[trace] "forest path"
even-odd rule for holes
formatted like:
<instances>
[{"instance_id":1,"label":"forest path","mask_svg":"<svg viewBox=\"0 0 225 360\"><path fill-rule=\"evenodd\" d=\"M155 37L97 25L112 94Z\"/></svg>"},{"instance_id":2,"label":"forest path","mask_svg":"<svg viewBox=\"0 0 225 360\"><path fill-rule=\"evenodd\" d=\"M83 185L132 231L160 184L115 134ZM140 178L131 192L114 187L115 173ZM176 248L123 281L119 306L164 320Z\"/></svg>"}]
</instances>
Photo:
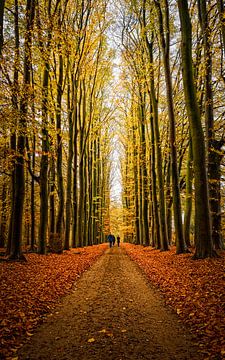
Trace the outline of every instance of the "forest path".
<instances>
[{"instance_id":1,"label":"forest path","mask_svg":"<svg viewBox=\"0 0 225 360\"><path fill-rule=\"evenodd\" d=\"M43 360L47 359L68 360L134 360L149 359L153 360L198 359L202 358L197 352L191 337L178 320L177 316L165 306L159 292L151 287L137 265L133 263L125 253L124 249L116 246L107 250L103 256L86 272L82 276L75 286L72 293L62 299L61 303L55 310L37 330L26 345L19 351L19 360Z\"/></svg>"}]
</instances>

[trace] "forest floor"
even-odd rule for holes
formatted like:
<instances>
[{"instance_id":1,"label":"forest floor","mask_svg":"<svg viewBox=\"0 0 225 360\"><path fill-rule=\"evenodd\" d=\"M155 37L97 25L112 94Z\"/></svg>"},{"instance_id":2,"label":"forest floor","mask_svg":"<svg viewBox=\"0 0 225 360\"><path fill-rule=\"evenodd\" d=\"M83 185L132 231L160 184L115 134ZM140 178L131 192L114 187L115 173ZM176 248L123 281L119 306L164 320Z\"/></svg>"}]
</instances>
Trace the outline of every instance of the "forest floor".
<instances>
[{"instance_id":1,"label":"forest floor","mask_svg":"<svg viewBox=\"0 0 225 360\"><path fill-rule=\"evenodd\" d=\"M196 359L219 360L225 358L225 269L224 258L193 261L190 254L176 256L174 250L164 253L148 248L127 244L110 249L105 244L82 249L74 249L61 255L50 255L45 257L29 253L27 263L1 263L0 334L0 358L10 360L51 360L55 359L62 360L101 360L150 359L155 360Z\"/></svg>"},{"instance_id":2,"label":"forest floor","mask_svg":"<svg viewBox=\"0 0 225 360\"><path fill-rule=\"evenodd\" d=\"M200 359L196 346L193 343L193 339L178 319L177 315L165 306L159 293L151 287L137 265L129 259L125 252L124 248L119 248L115 246L107 251L76 284L71 294L63 299L60 305L37 330L26 345L19 352L19 359L39 360L52 359L85 360L156 359L164 360L187 359Z\"/></svg>"}]
</instances>

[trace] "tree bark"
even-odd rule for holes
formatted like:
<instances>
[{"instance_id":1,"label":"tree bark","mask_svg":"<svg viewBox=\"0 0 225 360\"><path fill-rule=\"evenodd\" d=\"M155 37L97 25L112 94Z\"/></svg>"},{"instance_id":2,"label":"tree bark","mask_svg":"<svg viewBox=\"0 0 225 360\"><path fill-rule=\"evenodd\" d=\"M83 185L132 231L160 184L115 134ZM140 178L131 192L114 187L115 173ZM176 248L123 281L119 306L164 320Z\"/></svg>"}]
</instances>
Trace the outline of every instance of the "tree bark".
<instances>
[{"instance_id":1,"label":"tree bark","mask_svg":"<svg viewBox=\"0 0 225 360\"><path fill-rule=\"evenodd\" d=\"M154 0L158 12L159 28L163 59L165 78L168 109L170 136L171 163L172 177L173 200L174 216L174 220L176 239L176 253L178 254L187 252L187 248L184 240L183 231L182 219L181 212L181 201L179 187L179 177L177 165L176 135L175 121L175 117L173 99L173 92L171 75L170 66L170 40L169 17L169 8L168 1L164 0L165 6L165 17L164 22L160 3L161 2ZM164 33L164 23L166 24L165 28L166 36L165 40Z\"/></svg>"},{"instance_id":2,"label":"tree bark","mask_svg":"<svg viewBox=\"0 0 225 360\"><path fill-rule=\"evenodd\" d=\"M4 41L3 32L4 15L5 1L6 0L1 0L0 5L0 59L2 54L2 49Z\"/></svg>"},{"instance_id":3,"label":"tree bark","mask_svg":"<svg viewBox=\"0 0 225 360\"><path fill-rule=\"evenodd\" d=\"M202 128L199 109L197 100L196 91L193 74L192 53L192 30L187 0L178 0L178 4L181 27L181 34L182 38L181 47L183 71L183 79L185 98L191 133L193 152L193 163L195 186L195 237L196 248L194 258L202 258L211 257L215 255L212 244L211 223L209 208L209 203L208 184L206 170L206 158L204 136Z\"/></svg>"},{"instance_id":4,"label":"tree bark","mask_svg":"<svg viewBox=\"0 0 225 360\"><path fill-rule=\"evenodd\" d=\"M72 198L71 194L72 188L72 169L71 165L73 160L73 115L71 106L70 93L71 87L68 79L67 101L68 118L69 136L68 152L67 171L67 178L66 199L66 211L65 232L65 237L64 248L65 250L69 250L70 246L70 240L71 218L71 214ZM74 99L74 90L73 88L72 95L72 99Z\"/></svg>"},{"instance_id":5,"label":"tree bark","mask_svg":"<svg viewBox=\"0 0 225 360\"><path fill-rule=\"evenodd\" d=\"M191 245L190 236L190 230L192 207L192 194L193 174L193 159L192 142L190 137L189 146L188 157L186 171L186 194L185 203L184 224L184 233L185 241L188 247L192 246Z\"/></svg>"}]
</instances>

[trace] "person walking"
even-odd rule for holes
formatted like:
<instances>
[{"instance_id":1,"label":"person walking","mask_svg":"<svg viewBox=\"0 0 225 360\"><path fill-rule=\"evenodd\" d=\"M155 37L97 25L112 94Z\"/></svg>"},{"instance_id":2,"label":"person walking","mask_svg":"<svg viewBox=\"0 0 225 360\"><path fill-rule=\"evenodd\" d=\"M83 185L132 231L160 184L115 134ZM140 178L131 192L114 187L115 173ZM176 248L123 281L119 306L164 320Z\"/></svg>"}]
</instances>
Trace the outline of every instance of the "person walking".
<instances>
[{"instance_id":1,"label":"person walking","mask_svg":"<svg viewBox=\"0 0 225 360\"><path fill-rule=\"evenodd\" d=\"M110 233L107 238L109 243L109 244L110 249L113 245L113 235Z\"/></svg>"},{"instance_id":2,"label":"person walking","mask_svg":"<svg viewBox=\"0 0 225 360\"><path fill-rule=\"evenodd\" d=\"M117 239L117 244L119 248L120 245L120 236L118 234Z\"/></svg>"}]
</instances>

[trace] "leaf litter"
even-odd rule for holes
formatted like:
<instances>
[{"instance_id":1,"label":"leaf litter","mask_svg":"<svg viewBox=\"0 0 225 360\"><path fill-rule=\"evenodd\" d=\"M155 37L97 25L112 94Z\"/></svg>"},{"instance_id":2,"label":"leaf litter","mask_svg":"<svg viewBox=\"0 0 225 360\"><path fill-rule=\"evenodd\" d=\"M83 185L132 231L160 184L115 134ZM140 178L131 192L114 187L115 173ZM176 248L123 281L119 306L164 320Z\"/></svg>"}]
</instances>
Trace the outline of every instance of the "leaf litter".
<instances>
[{"instance_id":1,"label":"leaf litter","mask_svg":"<svg viewBox=\"0 0 225 360\"><path fill-rule=\"evenodd\" d=\"M197 260L191 260L192 254L175 255L176 247L172 247L170 251L162 252L149 247L144 247L139 245L125 244L124 246L129 257L138 264L145 273L152 284L160 289L164 296L166 304L173 308L179 317L181 321L188 325L191 331L197 335L198 343L204 356L205 360L212 359L220 360L225 358L225 252L220 253L220 258Z\"/></svg>"},{"instance_id":2,"label":"leaf litter","mask_svg":"<svg viewBox=\"0 0 225 360\"><path fill-rule=\"evenodd\" d=\"M1 292L0 301L0 359L5 359L9 360L16 359L15 354L26 339L32 338L34 328L42 322L45 316L50 315L53 309L61 297L71 291L75 281L79 278L82 273L88 269L107 248L107 244L102 244L89 247L79 248L66 251L61 255L54 254L50 254L46 256L35 254L27 254L26 257L28 261L23 263L17 262L0 262L0 269Z\"/></svg>"}]
</instances>

